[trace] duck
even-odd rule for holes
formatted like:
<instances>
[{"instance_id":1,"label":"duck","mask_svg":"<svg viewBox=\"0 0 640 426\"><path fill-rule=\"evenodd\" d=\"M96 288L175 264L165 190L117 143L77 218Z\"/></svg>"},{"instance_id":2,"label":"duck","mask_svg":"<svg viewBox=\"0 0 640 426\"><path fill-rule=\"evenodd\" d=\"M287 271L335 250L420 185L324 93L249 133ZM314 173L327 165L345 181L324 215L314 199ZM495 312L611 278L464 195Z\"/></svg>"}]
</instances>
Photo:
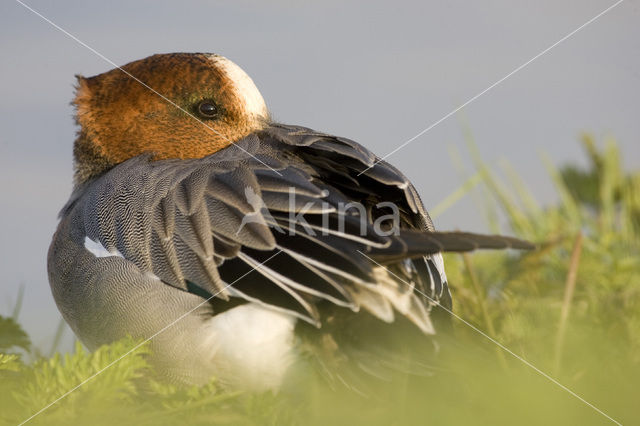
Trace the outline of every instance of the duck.
<instances>
[{"instance_id":1,"label":"duck","mask_svg":"<svg viewBox=\"0 0 640 426\"><path fill-rule=\"evenodd\" d=\"M63 317L83 344L91 350L128 336L149 341L155 371L171 382L199 385L214 378L226 388L259 391L280 389L314 347L338 359L375 354L374 346L387 354L400 344L397 330L411 329L415 338L430 342L446 325L453 304L441 253L486 248L532 249L532 244L512 237L437 231L414 186L399 170L351 139L274 121L257 86L239 66L221 55L206 53L157 54L88 78L78 75L74 103L78 131L74 146L74 188L64 207L48 253L48 275L53 297Z\"/></svg>"}]
</instances>

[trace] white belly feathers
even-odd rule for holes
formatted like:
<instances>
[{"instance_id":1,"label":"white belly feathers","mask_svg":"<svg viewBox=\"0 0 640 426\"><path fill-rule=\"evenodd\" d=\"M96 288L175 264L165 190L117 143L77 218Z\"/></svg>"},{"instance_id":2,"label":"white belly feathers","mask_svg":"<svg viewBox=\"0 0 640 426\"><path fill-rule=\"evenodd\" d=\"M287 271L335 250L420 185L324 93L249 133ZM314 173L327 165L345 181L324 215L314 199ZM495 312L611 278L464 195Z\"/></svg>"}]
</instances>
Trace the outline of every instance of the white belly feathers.
<instances>
[{"instance_id":1,"label":"white belly feathers","mask_svg":"<svg viewBox=\"0 0 640 426\"><path fill-rule=\"evenodd\" d=\"M207 337L203 343L202 350L210 354L215 376L225 385L232 387L259 391L279 389L289 367L295 359L294 346L294 328L296 319L289 315L252 303L248 303L231 309L208 319L205 326Z\"/></svg>"}]
</instances>

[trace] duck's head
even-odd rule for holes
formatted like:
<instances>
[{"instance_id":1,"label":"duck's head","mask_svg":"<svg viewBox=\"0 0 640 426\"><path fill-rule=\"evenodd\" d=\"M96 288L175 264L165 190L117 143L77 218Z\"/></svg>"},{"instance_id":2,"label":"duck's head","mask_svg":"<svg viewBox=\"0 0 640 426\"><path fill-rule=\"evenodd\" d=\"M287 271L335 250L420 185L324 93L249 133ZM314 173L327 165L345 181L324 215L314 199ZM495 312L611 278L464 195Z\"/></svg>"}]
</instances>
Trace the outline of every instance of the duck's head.
<instances>
[{"instance_id":1,"label":"duck's head","mask_svg":"<svg viewBox=\"0 0 640 426\"><path fill-rule=\"evenodd\" d=\"M233 62L219 55L198 53L175 53L154 55L89 78L78 76L77 92L73 103L77 109L76 120L80 128L74 147L75 175L76 183L81 183L132 157L148 153L156 160L175 158L199 158L215 153L266 125L269 114L263 98L250 77Z\"/></svg>"}]
</instances>

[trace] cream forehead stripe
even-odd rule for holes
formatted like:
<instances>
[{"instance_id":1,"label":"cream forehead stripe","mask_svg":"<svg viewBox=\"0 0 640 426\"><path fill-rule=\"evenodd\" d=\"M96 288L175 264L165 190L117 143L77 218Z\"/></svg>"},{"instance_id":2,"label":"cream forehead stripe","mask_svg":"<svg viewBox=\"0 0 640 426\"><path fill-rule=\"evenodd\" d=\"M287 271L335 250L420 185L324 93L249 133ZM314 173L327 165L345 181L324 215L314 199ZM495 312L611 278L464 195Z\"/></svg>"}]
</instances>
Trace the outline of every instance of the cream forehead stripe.
<instances>
[{"instance_id":1,"label":"cream forehead stripe","mask_svg":"<svg viewBox=\"0 0 640 426\"><path fill-rule=\"evenodd\" d=\"M230 60L222 56L216 55L210 55L209 59L214 62L217 66L225 72L228 78L232 81L239 96L245 103L245 110L251 115L264 117L268 117L268 111L264 100L262 96L252 80L240 67Z\"/></svg>"}]
</instances>

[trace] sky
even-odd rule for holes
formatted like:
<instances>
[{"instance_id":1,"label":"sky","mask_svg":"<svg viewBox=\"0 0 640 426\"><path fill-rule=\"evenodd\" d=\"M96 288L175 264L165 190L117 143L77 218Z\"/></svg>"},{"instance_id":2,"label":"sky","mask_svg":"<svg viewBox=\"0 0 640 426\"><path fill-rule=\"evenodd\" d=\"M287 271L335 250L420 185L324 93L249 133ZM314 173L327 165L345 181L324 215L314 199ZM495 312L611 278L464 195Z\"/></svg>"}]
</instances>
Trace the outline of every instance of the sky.
<instances>
[{"instance_id":1,"label":"sky","mask_svg":"<svg viewBox=\"0 0 640 426\"><path fill-rule=\"evenodd\" d=\"M75 74L91 76L114 68L102 56L119 65L160 52L218 52L236 62L253 78L277 121L305 126L354 139L383 157L425 129L432 128L386 159L403 171L415 184L428 208L435 206L465 181L449 153L457 149L471 174L471 164L464 134L471 133L485 162L497 169L506 158L542 203L552 203L557 198L540 155L546 152L556 164L587 164L579 144L580 133L589 132L599 141L613 136L620 143L627 169L640 168L640 1L627 0L503 80L499 81L615 3L611 0L470 1L326 1L316 2L272 1L66 1L24 0L28 5L87 45L83 46L14 0L0 3L0 272L0 315L11 315L20 287L25 291L19 319L38 346L47 352L60 317L48 287L45 258L59 211L71 193L73 140L76 132L71 104ZM437 228L487 231L486 218L476 200L468 195L436 219ZM65 345L72 341L71 331L66 332Z\"/></svg>"}]
</instances>

